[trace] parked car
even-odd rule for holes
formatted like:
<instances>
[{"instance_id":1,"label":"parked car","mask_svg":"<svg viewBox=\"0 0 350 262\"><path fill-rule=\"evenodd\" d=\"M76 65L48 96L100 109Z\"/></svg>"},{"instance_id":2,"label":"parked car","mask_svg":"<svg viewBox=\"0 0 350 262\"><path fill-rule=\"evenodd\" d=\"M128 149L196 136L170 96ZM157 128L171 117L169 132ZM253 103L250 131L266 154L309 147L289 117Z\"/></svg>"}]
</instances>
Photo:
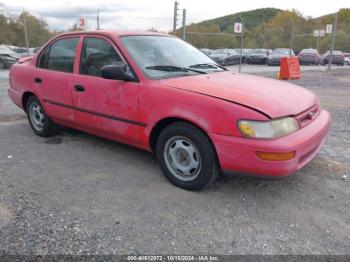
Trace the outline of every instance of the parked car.
<instances>
[{"instance_id":1,"label":"parked car","mask_svg":"<svg viewBox=\"0 0 350 262\"><path fill-rule=\"evenodd\" d=\"M210 55L211 54L213 50L207 48L204 48L200 49L200 50L207 55Z\"/></svg>"},{"instance_id":2,"label":"parked car","mask_svg":"<svg viewBox=\"0 0 350 262\"><path fill-rule=\"evenodd\" d=\"M5 47L0 47L0 70L3 69L9 69L14 64L18 61L17 55L10 49Z\"/></svg>"},{"instance_id":3,"label":"parked car","mask_svg":"<svg viewBox=\"0 0 350 262\"><path fill-rule=\"evenodd\" d=\"M242 63L246 63L247 62L247 58L253 49L243 49L242 62Z\"/></svg>"},{"instance_id":4,"label":"parked car","mask_svg":"<svg viewBox=\"0 0 350 262\"><path fill-rule=\"evenodd\" d=\"M294 51L287 48L275 48L272 53L268 56L268 60L267 64L270 65L280 65L280 62L281 58L293 56L295 56L295 55Z\"/></svg>"},{"instance_id":5,"label":"parked car","mask_svg":"<svg viewBox=\"0 0 350 262\"><path fill-rule=\"evenodd\" d=\"M24 47L11 46L10 49L17 54L18 54L18 57L21 58L26 57L28 56L28 52L26 48Z\"/></svg>"},{"instance_id":6,"label":"parked car","mask_svg":"<svg viewBox=\"0 0 350 262\"><path fill-rule=\"evenodd\" d=\"M350 53L344 53L344 64L346 65L350 65Z\"/></svg>"},{"instance_id":7,"label":"parked car","mask_svg":"<svg viewBox=\"0 0 350 262\"><path fill-rule=\"evenodd\" d=\"M227 65L231 65L239 63L239 53L232 49L216 49L218 50L213 50L210 55L210 59L211 58L217 63L220 65L226 66Z\"/></svg>"},{"instance_id":8,"label":"parked car","mask_svg":"<svg viewBox=\"0 0 350 262\"><path fill-rule=\"evenodd\" d=\"M345 62L344 61L344 54L340 51L334 50L332 56L332 64L340 65L343 66ZM327 51L327 52L320 56L320 63L323 65L327 65L329 63L330 59L330 51Z\"/></svg>"},{"instance_id":9,"label":"parked car","mask_svg":"<svg viewBox=\"0 0 350 262\"><path fill-rule=\"evenodd\" d=\"M268 54L268 50L266 49L253 49L249 54L246 59L246 63L249 64L266 64L267 62Z\"/></svg>"},{"instance_id":10,"label":"parked car","mask_svg":"<svg viewBox=\"0 0 350 262\"><path fill-rule=\"evenodd\" d=\"M302 49L298 55L299 63L302 65L313 64L313 65L317 64L316 65L320 63L320 57L318 51L318 50L310 48L308 49Z\"/></svg>"},{"instance_id":11,"label":"parked car","mask_svg":"<svg viewBox=\"0 0 350 262\"><path fill-rule=\"evenodd\" d=\"M246 60L248 56L252 49L242 49L242 63L246 63ZM240 48L236 48L234 49L230 49L232 50L240 56L241 50ZM238 61L237 63L239 63L239 58Z\"/></svg>"},{"instance_id":12,"label":"parked car","mask_svg":"<svg viewBox=\"0 0 350 262\"><path fill-rule=\"evenodd\" d=\"M129 31L94 31L90 32L72 32L59 35L51 40L33 57L24 58L11 68L9 95L13 102L26 111L30 126L37 135L44 137L54 134L57 125L62 125L121 142L155 153L162 170L170 182L184 189L195 190L202 189L214 182L221 172L232 171L270 177L285 177L302 168L318 153L330 127L330 114L321 108L315 95L310 91L292 84L272 79L232 72L218 66L207 56L189 44L173 36L151 32Z\"/></svg>"}]
</instances>

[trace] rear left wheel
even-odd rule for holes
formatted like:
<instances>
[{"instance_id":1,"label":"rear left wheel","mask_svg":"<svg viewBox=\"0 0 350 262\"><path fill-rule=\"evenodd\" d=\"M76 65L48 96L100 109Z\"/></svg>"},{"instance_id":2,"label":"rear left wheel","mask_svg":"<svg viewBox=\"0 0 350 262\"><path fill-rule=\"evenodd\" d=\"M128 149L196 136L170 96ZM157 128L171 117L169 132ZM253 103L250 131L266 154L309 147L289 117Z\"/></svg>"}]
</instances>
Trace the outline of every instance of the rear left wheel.
<instances>
[{"instance_id":1,"label":"rear left wheel","mask_svg":"<svg viewBox=\"0 0 350 262\"><path fill-rule=\"evenodd\" d=\"M48 137L52 135L56 132L57 128L56 126L46 114L41 104L38 99L34 96L32 96L28 98L26 105L26 107L27 117L30 125L35 134L36 134L43 137Z\"/></svg>"},{"instance_id":2,"label":"rear left wheel","mask_svg":"<svg viewBox=\"0 0 350 262\"><path fill-rule=\"evenodd\" d=\"M170 182L179 187L189 190L199 190L208 186L214 182L219 175L220 171L215 149L207 136L203 132L192 125L182 122L177 122L166 127L162 132L158 138L156 152L157 158L164 173Z\"/></svg>"}]
</instances>

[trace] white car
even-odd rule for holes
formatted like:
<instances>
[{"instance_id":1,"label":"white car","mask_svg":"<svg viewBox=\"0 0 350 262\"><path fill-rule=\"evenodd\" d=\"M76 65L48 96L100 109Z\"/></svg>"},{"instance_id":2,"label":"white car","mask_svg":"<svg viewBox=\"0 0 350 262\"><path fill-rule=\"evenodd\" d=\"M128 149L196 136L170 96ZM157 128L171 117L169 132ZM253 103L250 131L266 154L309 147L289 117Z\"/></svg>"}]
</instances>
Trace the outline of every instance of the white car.
<instances>
[{"instance_id":1,"label":"white car","mask_svg":"<svg viewBox=\"0 0 350 262\"><path fill-rule=\"evenodd\" d=\"M344 64L346 65L350 65L350 53L344 53Z\"/></svg>"}]
</instances>

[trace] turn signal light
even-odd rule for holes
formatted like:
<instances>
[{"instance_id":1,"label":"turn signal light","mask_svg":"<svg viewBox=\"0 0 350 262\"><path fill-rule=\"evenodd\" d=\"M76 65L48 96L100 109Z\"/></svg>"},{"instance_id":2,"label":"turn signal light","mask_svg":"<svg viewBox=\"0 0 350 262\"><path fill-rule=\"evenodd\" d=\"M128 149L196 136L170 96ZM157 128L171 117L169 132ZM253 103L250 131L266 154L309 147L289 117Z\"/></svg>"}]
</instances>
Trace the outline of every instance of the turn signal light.
<instances>
[{"instance_id":1,"label":"turn signal light","mask_svg":"<svg viewBox=\"0 0 350 262\"><path fill-rule=\"evenodd\" d=\"M256 154L259 158L263 160L276 161L284 161L288 160L293 159L295 155L295 151L292 152L280 153L259 152L256 152Z\"/></svg>"}]
</instances>

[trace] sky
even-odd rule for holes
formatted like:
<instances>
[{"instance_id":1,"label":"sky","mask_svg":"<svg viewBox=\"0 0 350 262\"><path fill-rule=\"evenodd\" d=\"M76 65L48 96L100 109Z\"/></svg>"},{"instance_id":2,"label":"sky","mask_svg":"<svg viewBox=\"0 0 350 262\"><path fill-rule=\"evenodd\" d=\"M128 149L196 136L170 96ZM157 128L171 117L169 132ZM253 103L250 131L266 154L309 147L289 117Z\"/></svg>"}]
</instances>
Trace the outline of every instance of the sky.
<instances>
[{"instance_id":1,"label":"sky","mask_svg":"<svg viewBox=\"0 0 350 262\"><path fill-rule=\"evenodd\" d=\"M84 17L87 22L87 30L96 29L96 18L97 10L100 9L100 24L102 29L133 29L144 30L152 28L163 31L169 31L172 29L174 4L174 0L153 0L149 1L131 0L97 0L93 1L89 0L0 0L3 5L0 9L5 9L6 12L13 15L19 14L23 9L45 20L48 24L50 29L59 30L66 30L79 20L80 17ZM179 20L181 19L182 11L185 7L187 14L187 24L201 21L234 13L261 8L272 7L286 10L296 9L306 16L316 17L335 12L341 8L350 8L350 0L317 1L309 0L246 0L242 1L232 0L217 0L213 1L197 0L177 0L179 3L180 15Z\"/></svg>"}]
</instances>

